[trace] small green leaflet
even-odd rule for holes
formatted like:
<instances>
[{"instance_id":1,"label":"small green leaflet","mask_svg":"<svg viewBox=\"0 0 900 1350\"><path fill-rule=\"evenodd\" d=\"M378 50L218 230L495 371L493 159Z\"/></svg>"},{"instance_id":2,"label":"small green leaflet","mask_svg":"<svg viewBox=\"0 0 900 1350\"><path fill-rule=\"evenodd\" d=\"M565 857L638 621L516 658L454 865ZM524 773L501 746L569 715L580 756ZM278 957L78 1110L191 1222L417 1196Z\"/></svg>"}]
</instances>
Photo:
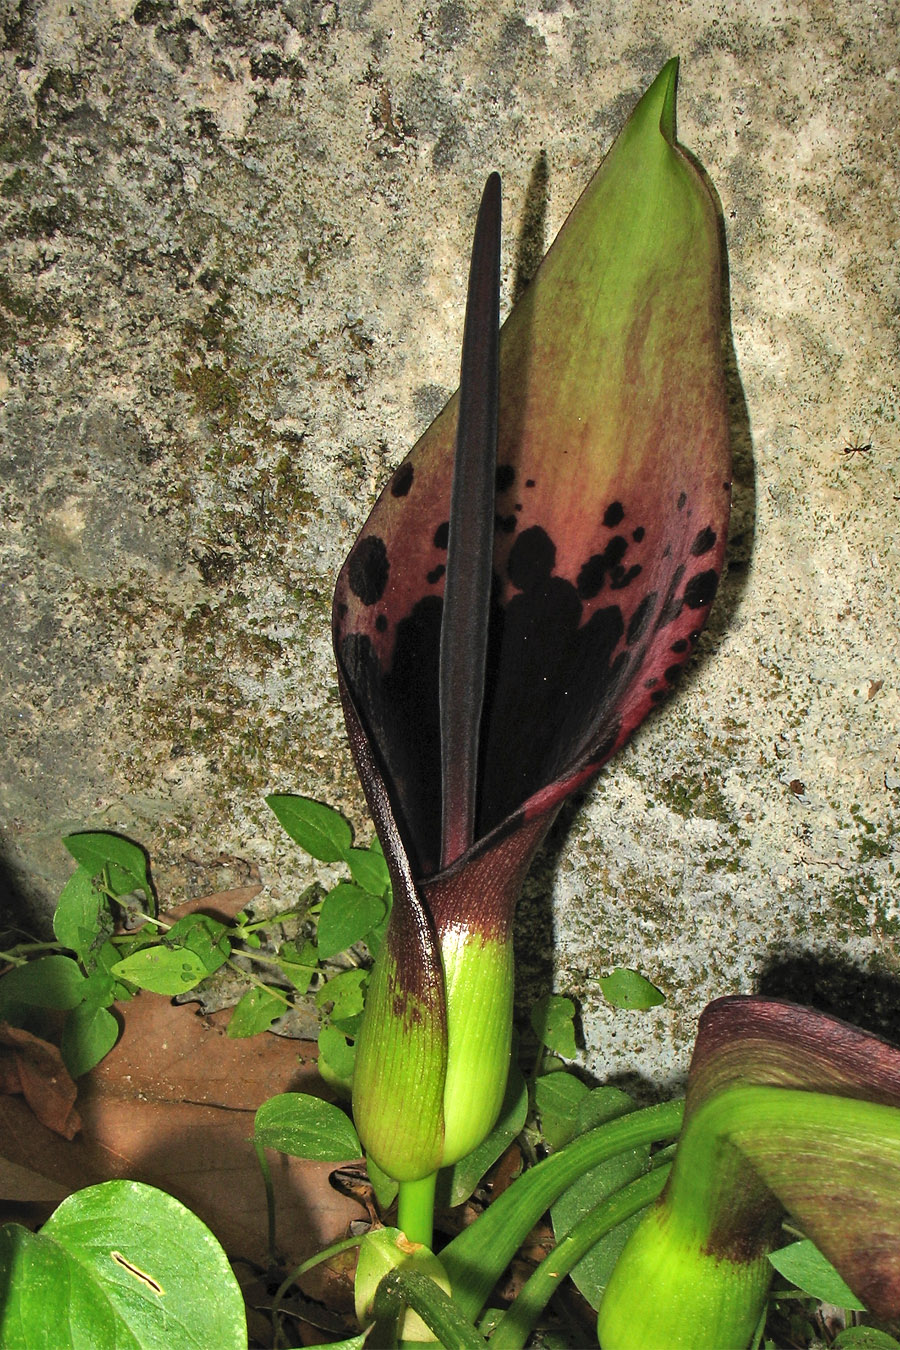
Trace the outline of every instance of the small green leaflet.
<instances>
[{"instance_id":1,"label":"small green leaflet","mask_svg":"<svg viewBox=\"0 0 900 1350\"><path fill-rule=\"evenodd\" d=\"M206 975L214 973L230 956L231 944L227 934L227 925L207 915L191 913L174 924L164 936L165 945L189 950L200 959Z\"/></svg>"},{"instance_id":2,"label":"small green leaflet","mask_svg":"<svg viewBox=\"0 0 900 1350\"><path fill-rule=\"evenodd\" d=\"M286 1001L266 987L254 986L244 994L234 1009L227 1030L227 1035L232 1038L245 1038L266 1030L271 1026L272 1022L287 1011Z\"/></svg>"},{"instance_id":3,"label":"small green leaflet","mask_svg":"<svg viewBox=\"0 0 900 1350\"><path fill-rule=\"evenodd\" d=\"M368 977L368 971L356 969L339 973L328 981L316 994L316 1005L322 1007L329 1002L333 1003L331 1021L344 1021L362 1012L364 1003L363 985Z\"/></svg>"},{"instance_id":4,"label":"small green leaflet","mask_svg":"<svg viewBox=\"0 0 900 1350\"><path fill-rule=\"evenodd\" d=\"M85 831L66 836L62 842L71 855L94 877L107 868L111 890L116 897L126 895L135 890L142 890L149 902L151 898L146 856L140 847L122 836L113 833Z\"/></svg>"},{"instance_id":5,"label":"small green leaflet","mask_svg":"<svg viewBox=\"0 0 900 1350\"><path fill-rule=\"evenodd\" d=\"M872 1327L859 1326L847 1328L839 1333L832 1345L832 1350L900 1350L900 1342L887 1333Z\"/></svg>"},{"instance_id":6,"label":"small green leaflet","mask_svg":"<svg viewBox=\"0 0 900 1350\"><path fill-rule=\"evenodd\" d=\"M99 1063L115 1044L119 1033L119 1025L115 1017L103 1006L86 1002L71 1010L63 1026L60 1049L63 1060L71 1076L76 1079Z\"/></svg>"},{"instance_id":7,"label":"small green leaflet","mask_svg":"<svg viewBox=\"0 0 900 1350\"><path fill-rule=\"evenodd\" d=\"M348 865L354 882L372 895L383 896L390 883L390 878L383 854L376 850L351 848L344 859Z\"/></svg>"},{"instance_id":8,"label":"small green leaflet","mask_svg":"<svg viewBox=\"0 0 900 1350\"><path fill-rule=\"evenodd\" d=\"M258 1109L255 1119L255 1141L261 1146L274 1149L304 1159L327 1162L340 1162L362 1157L362 1148L352 1122L339 1108L318 1098L304 1094L286 1093L269 1099Z\"/></svg>"},{"instance_id":9,"label":"small green leaflet","mask_svg":"<svg viewBox=\"0 0 900 1350\"><path fill-rule=\"evenodd\" d=\"M556 1071L537 1078L534 1085L535 1103L540 1117L541 1133L551 1149L560 1149L575 1136L580 1106L590 1093L584 1083L567 1071Z\"/></svg>"},{"instance_id":10,"label":"small green leaflet","mask_svg":"<svg viewBox=\"0 0 900 1350\"><path fill-rule=\"evenodd\" d=\"M849 1310L865 1311L865 1305L858 1300L837 1271L810 1240L804 1239L770 1254L769 1260L776 1270L806 1293L815 1298Z\"/></svg>"},{"instance_id":11,"label":"small green leaflet","mask_svg":"<svg viewBox=\"0 0 900 1350\"><path fill-rule=\"evenodd\" d=\"M73 958L60 955L48 955L14 968L6 973L0 982L0 1010L15 1003L36 1007L65 1010L75 1008L84 999L88 981Z\"/></svg>"},{"instance_id":12,"label":"small green leaflet","mask_svg":"<svg viewBox=\"0 0 900 1350\"><path fill-rule=\"evenodd\" d=\"M568 998L557 995L547 995L540 999L530 1010L530 1019L532 1027L540 1042L553 1052L569 1059L574 1058L577 1052L573 1020L575 1012L574 1003Z\"/></svg>"},{"instance_id":13,"label":"small green leaflet","mask_svg":"<svg viewBox=\"0 0 900 1350\"><path fill-rule=\"evenodd\" d=\"M339 1083L349 1086L352 1079L355 1057L355 1046L349 1044L346 1036L343 1031L331 1025L327 1025L321 1028L318 1038L319 1053L318 1060L320 1071L327 1068Z\"/></svg>"},{"instance_id":14,"label":"small green leaflet","mask_svg":"<svg viewBox=\"0 0 900 1350\"><path fill-rule=\"evenodd\" d=\"M53 918L53 931L60 944L76 952L81 959L85 960L102 931L112 932L113 922L104 897L94 888L91 871L80 865L70 878L61 892Z\"/></svg>"},{"instance_id":15,"label":"small green leaflet","mask_svg":"<svg viewBox=\"0 0 900 1350\"><path fill-rule=\"evenodd\" d=\"M646 1010L665 1002L665 996L643 976L631 969L623 968L615 968L609 976L602 977L599 982L605 998L615 1007L630 1010Z\"/></svg>"},{"instance_id":16,"label":"small green leaflet","mask_svg":"<svg viewBox=\"0 0 900 1350\"><path fill-rule=\"evenodd\" d=\"M352 845L352 832L350 826L336 810L321 803L297 795L274 794L267 797L266 801L289 836L314 858L324 862L345 861Z\"/></svg>"},{"instance_id":17,"label":"small green leaflet","mask_svg":"<svg viewBox=\"0 0 900 1350\"><path fill-rule=\"evenodd\" d=\"M126 980L142 989L169 996L175 996L192 988L204 978L207 972L203 960L195 953L186 949L176 949L160 946L153 946L140 949L111 966L110 971L116 978Z\"/></svg>"},{"instance_id":18,"label":"small green leaflet","mask_svg":"<svg viewBox=\"0 0 900 1350\"><path fill-rule=\"evenodd\" d=\"M318 922L317 937L319 958L326 959L346 950L355 943L365 938L368 933L384 917L385 909L384 900L350 883L340 883L330 891L323 902Z\"/></svg>"}]
</instances>

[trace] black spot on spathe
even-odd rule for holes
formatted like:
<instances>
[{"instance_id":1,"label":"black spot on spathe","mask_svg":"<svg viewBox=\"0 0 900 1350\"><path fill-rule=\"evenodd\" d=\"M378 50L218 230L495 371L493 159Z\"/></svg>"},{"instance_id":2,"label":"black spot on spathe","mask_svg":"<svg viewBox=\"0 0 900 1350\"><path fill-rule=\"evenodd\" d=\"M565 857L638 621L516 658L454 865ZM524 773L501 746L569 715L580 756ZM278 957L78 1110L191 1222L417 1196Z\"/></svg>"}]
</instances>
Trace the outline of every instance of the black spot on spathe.
<instances>
[{"instance_id":1,"label":"black spot on spathe","mask_svg":"<svg viewBox=\"0 0 900 1350\"><path fill-rule=\"evenodd\" d=\"M348 580L351 591L367 607L376 603L383 596L387 583L390 566L384 541L379 536L369 535L358 541L348 558Z\"/></svg>"}]
</instances>

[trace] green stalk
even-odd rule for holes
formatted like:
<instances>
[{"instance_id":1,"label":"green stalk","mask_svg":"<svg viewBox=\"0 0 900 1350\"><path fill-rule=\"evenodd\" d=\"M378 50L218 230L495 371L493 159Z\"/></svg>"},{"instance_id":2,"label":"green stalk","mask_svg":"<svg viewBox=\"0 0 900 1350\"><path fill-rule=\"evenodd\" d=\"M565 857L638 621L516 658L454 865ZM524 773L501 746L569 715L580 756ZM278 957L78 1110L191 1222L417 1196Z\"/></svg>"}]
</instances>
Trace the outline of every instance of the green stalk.
<instances>
[{"instance_id":1,"label":"green stalk","mask_svg":"<svg viewBox=\"0 0 900 1350\"><path fill-rule=\"evenodd\" d=\"M533 1226L556 1199L587 1170L601 1162L647 1143L674 1138L680 1130L684 1106L683 1101L674 1101L636 1111L588 1131L526 1173L441 1252L441 1259L453 1289L454 1303L469 1320L474 1322L498 1279Z\"/></svg>"},{"instance_id":2,"label":"green stalk","mask_svg":"<svg viewBox=\"0 0 900 1350\"><path fill-rule=\"evenodd\" d=\"M433 1240L434 1205L437 1171L423 1178L413 1181L400 1181L398 1192L398 1217L397 1224L410 1242L419 1243L431 1249Z\"/></svg>"},{"instance_id":3,"label":"green stalk","mask_svg":"<svg viewBox=\"0 0 900 1350\"><path fill-rule=\"evenodd\" d=\"M396 1269L389 1272L380 1282L374 1301L375 1323L367 1344L375 1350L389 1350L396 1345L396 1327L403 1310L407 1305L419 1315L433 1333L443 1350L485 1350L485 1340L461 1313L453 1300L428 1276L414 1270Z\"/></svg>"},{"instance_id":4,"label":"green stalk","mask_svg":"<svg viewBox=\"0 0 900 1350\"><path fill-rule=\"evenodd\" d=\"M599 1240L621 1223L644 1208L658 1197L667 1180L672 1165L667 1165L647 1173L624 1187L583 1217L540 1264L497 1324L491 1338L491 1350L522 1350L541 1314L563 1279Z\"/></svg>"},{"instance_id":5,"label":"green stalk","mask_svg":"<svg viewBox=\"0 0 900 1350\"><path fill-rule=\"evenodd\" d=\"M267 1237L269 1264L271 1270L278 1265L278 1255L276 1249L276 1218L274 1189L271 1172L265 1153L264 1147L254 1139L253 1144L264 1182L267 1210Z\"/></svg>"}]
</instances>

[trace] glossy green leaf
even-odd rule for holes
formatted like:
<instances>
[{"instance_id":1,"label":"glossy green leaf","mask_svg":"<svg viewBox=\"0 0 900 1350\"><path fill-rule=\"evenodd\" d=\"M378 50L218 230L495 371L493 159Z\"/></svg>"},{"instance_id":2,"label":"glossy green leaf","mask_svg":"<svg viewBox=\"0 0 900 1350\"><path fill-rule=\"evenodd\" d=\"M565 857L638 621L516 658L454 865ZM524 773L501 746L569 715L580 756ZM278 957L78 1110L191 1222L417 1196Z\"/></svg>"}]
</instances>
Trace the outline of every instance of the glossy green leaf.
<instances>
[{"instance_id":1,"label":"glossy green leaf","mask_svg":"<svg viewBox=\"0 0 900 1350\"><path fill-rule=\"evenodd\" d=\"M636 971L624 968L616 968L609 976L601 977L599 981L603 993L608 1002L621 1009L634 1010L646 1010L665 1002L665 996L643 976Z\"/></svg>"},{"instance_id":2,"label":"glossy green leaf","mask_svg":"<svg viewBox=\"0 0 900 1350\"><path fill-rule=\"evenodd\" d=\"M151 1186L129 1181L110 1181L69 1196L37 1236L14 1224L0 1229L0 1342L5 1350L169 1350L213 1347L217 1350L246 1350L247 1338L243 1298L224 1251L205 1225L178 1201Z\"/></svg>"},{"instance_id":3,"label":"glossy green leaf","mask_svg":"<svg viewBox=\"0 0 900 1350\"><path fill-rule=\"evenodd\" d=\"M193 988L204 978L207 972L202 959L190 950L169 948L159 945L154 945L140 949L111 966L111 973L118 978L126 980L145 990L163 995L174 996Z\"/></svg>"},{"instance_id":4,"label":"glossy green leaf","mask_svg":"<svg viewBox=\"0 0 900 1350\"><path fill-rule=\"evenodd\" d=\"M349 883L341 883L329 892L323 903L318 922L317 935L319 958L326 959L346 950L355 943L364 939L370 930L385 917L385 905L383 899Z\"/></svg>"},{"instance_id":5,"label":"glossy green leaf","mask_svg":"<svg viewBox=\"0 0 900 1350\"><path fill-rule=\"evenodd\" d=\"M314 858L326 862L335 862L345 860L352 846L352 828L337 811L321 803L301 796L281 794L267 796L266 801L289 836Z\"/></svg>"},{"instance_id":6,"label":"glossy green leaf","mask_svg":"<svg viewBox=\"0 0 900 1350\"><path fill-rule=\"evenodd\" d=\"M815 1298L849 1310L865 1311L865 1306L855 1295L834 1267L810 1240L803 1239L769 1254L769 1260L776 1270L804 1292Z\"/></svg>"},{"instance_id":7,"label":"glossy green leaf","mask_svg":"<svg viewBox=\"0 0 900 1350\"><path fill-rule=\"evenodd\" d=\"M863 1326L847 1328L839 1333L832 1344L832 1350L900 1350L900 1342L887 1333L875 1328Z\"/></svg>"},{"instance_id":8,"label":"glossy green leaf","mask_svg":"<svg viewBox=\"0 0 900 1350\"><path fill-rule=\"evenodd\" d=\"M346 1114L337 1107L318 1098L304 1094L286 1093L269 1099L256 1112L254 1133L257 1144L301 1158L327 1162L339 1162L362 1157L362 1150L355 1128Z\"/></svg>"}]
</instances>

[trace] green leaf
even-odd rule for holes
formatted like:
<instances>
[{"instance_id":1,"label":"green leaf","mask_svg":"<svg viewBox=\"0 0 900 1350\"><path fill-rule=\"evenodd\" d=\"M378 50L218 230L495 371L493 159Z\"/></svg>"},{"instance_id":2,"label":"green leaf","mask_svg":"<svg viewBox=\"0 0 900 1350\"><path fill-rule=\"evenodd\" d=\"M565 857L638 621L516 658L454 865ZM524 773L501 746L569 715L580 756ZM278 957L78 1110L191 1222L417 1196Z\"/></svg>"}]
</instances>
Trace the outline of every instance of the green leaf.
<instances>
[{"instance_id":1,"label":"green leaf","mask_svg":"<svg viewBox=\"0 0 900 1350\"><path fill-rule=\"evenodd\" d=\"M247 1338L243 1298L224 1251L204 1224L174 1198L150 1186L128 1181L110 1181L73 1194L63 1202L37 1236L12 1223L0 1230L0 1288L3 1292L0 1337L4 1350L82 1350L113 1346L120 1350L171 1350L175 1347L214 1347L218 1350L246 1350Z\"/></svg>"},{"instance_id":2,"label":"green leaf","mask_svg":"<svg viewBox=\"0 0 900 1350\"><path fill-rule=\"evenodd\" d=\"M355 1016L363 1011L364 1002L363 987L368 977L368 971L359 969L339 973L329 980L316 994L316 1005L321 1007L330 1002L334 1003L331 1015L331 1021L347 1019Z\"/></svg>"},{"instance_id":3,"label":"green leaf","mask_svg":"<svg viewBox=\"0 0 900 1350\"><path fill-rule=\"evenodd\" d=\"M14 968L6 973L0 980L0 1009L16 1003L37 1007L65 1010L76 1007L85 997L87 980L74 959L60 955L48 955Z\"/></svg>"},{"instance_id":4,"label":"green leaf","mask_svg":"<svg viewBox=\"0 0 900 1350\"><path fill-rule=\"evenodd\" d=\"M244 994L234 1009L227 1030L227 1036L234 1038L244 1038L266 1031L276 1019L287 1011L285 1001L266 987L255 986Z\"/></svg>"},{"instance_id":5,"label":"green leaf","mask_svg":"<svg viewBox=\"0 0 900 1350\"><path fill-rule=\"evenodd\" d=\"M142 890L149 900L151 896L146 855L139 846L122 836L113 833L84 831L67 836L62 842L71 855L94 877L107 868L111 890L116 897L126 895L135 890Z\"/></svg>"},{"instance_id":6,"label":"green leaf","mask_svg":"<svg viewBox=\"0 0 900 1350\"><path fill-rule=\"evenodd\" d=\"M577 1052L573 1020L575 1012L575 1006L569 998L553 994L542 997L530 1010L530 1021L539 1041L552 1051L566 1058L574 1058Z\"/></svg>"},{"instance_id":7,"label":"green leaf","mask_svg":"<svg viewBox=\"0 0 900 1350\"><path fill-rule=\"evenodd\" d=\"M79 866L70 878L61 892L53 918L53 931L60 944L74 951L83 961L101 935L112 931L113 923L106 899L94 888L91 873L84 866Z\"/></svg>"},{"instance_id":8,"label":"green leaf","mask_svg":"<svg viewBox=\"0 0 900 1350\"><path fill-rule=\"evenodd\" d=\"M617 968L608 976L602 977L599 982L605 998L615 1007L630 1010L646 1010L665 1002L665 996L643 976L634 970L623 968Z\"/></svg>"},{"instance_id":9,"label":"green leaf","mask_svg":"<svg viewBox=\"0 0 900 1350\"><path fill-rule=\"evenodd\" d=\"M204 978L206 971L202 959L191 951L182 948L176 949L154 944L142 948L114 964L111 968L111 973L118 978L126 980L142 989L168 996L175 996L192 988Z\"/></svg>"},{"instance_id":10,"label":"green leaf","mask_svg":"<svg viewBox=\"0 0 900 1350\"><path fill-rule=\"evenodd\" d=\"M114 1046L119 1035L119 1025L114 1015L98 1004L85 1002L72 1010L67 1017L63 1029L60 1047L62 1058L71 1076L77 1078L98 1064Z\"/></svg>"},{"instance_id":11,"label":"green leaf","mask_svg":"<svg viewBox=\"0 0 900 1350\"><path fill-rule=\"evenodd\" d=\"M348 851L346 859L354 882L371 894L379 897L383 896L391 882L386 862L382 853L374 850L353 848Z\"/></svg>"},{"instance_id":12,"label":"green leaf","mask_svg":"<svg viewBox=\"0 0 900 1350\"><path fill-rule=\"evenodd\" d=\"M557 1245L573 1229L580 1219L645 1171L649 1160L649 1144L607 1160L585 1172L574 1185L568 1188L551 1208L551 1216ZM640 1221L643 1211L639 1211L598 1241L570 1273L578 1289L594 1308L598 1308L607 1283L627 1239ZM576 1135L634 1111L635 1104L628 1094L612 1087L601 1087L590 1092L579 1106L576 1124Z\"/></svg>"},{"instance_id":13,"label":"green leaf","mask_svg":"<svg viewBox=\"0 0 900 1350\"><path fill-rule=\"evenodd\" d=\"M821 1253L812 1241L804 1239L770 1254L769 1260L776 1270L810 1296L846 1309L865 1311L865 1305L859 1300L832 1265Z\"/></svg>"},{"instance_id":14,"label":"green leaf","mask_svg":"<svg viewBox=\"0 0 900 1350\"><path fill-rule=\"evenodd\" d=\"M352 844L352 832L350 826L336 810L318 802L298 795L274 794L266 797L266 802L290 837L314 858L324 862L336 862L346 860Z\"/></svg>"},{"instance_id":15,"label":"green leaf","mask_svg":"<svg viewBox=\"0 0 900 1350\"><path fill-rule=\"evenodd\" d=\"M287 1093L269 1099L258 1109L255 1119L255 1139L258 1144L304 1159L328 1162L340 1162L362 1157L362 1149L352 1122L339 1108L318 1098L304 1094Z\"/></svg>"},{"instance_id":16,"label":"green leaf","mask_svg":"<svg viewBox=\"0 0 900 1350\"><path fill-rule=\"evenodd\" d=\"M227 925L207 915L191 914L176 922L164 937L165 945L188 950L194 953L201 961L206 975L212 974L221 967L230 955L231 951Z\"/></svg>"},{"instance_id":17,"label":"green leaf","mask_svg":"<svg viewBox=\"0 0 900 1350\"><path fill-rule=\"evenodd\" d=\"M346 950L356 942L364 939L370 929L383 919L385 911L384 901L380 897L370 894L359 887L348 883L340 883L325 897L319 917L317 931L318 951L320 959L326 959Z\"/></svg>"},{"instance_id":18,"label":"green leaf","mask_svg":"<svg viewBox=\"0 0 900 1350\"><path fill-rule=\"evenodd\" d=\"M437 1182L438 1206L450 1208L463 1203L470 1196L486 1173L503 1154L524 1127L528 1109L528 1095L525 1080L514 1062L511 1066L503 1103L498 1121L488 1136L471 1152L452 1166L441 1170Z\"/></svg>"},{"instance_id":19,"label":"green leaf","mask_svg":"<svg viewBox=\"0 0 900 1350\"><path fill-rule=\"evenodd\" d=\"M342 1084L348 1087L352 1079L355 1056L355 1046L348 1043L346 1035L336 1027L329 1024L321 1028L318 1039L319 1052L318 1061L320 1070L324 1067Z\"/></svg>"},{"instance_id":20,"label":"green leaf","mask_svg":"<svg viewBox=\"0 0 900 1350\"><path fill-rule=\"evenodd\" d=\"M832 1350L900 1350L900 1342L885 1332L872 1327L859 1326L848 1328L840 1332L832 1344Z\"/></svg>"},{"instance_id":21,"label":"green leaf","mask_svg":"<svg viewBox=\"0 0 900 1350\"><path fill-rule=\"evenodd\" d=\"M559 1149L575 1136L579 1107L588 1094L588 1088L570 1072L558 1071L539 1077L534 1084L535 1100L540 1119L543 1138L551 1149Z\"/></svg>"}]
</instances>

